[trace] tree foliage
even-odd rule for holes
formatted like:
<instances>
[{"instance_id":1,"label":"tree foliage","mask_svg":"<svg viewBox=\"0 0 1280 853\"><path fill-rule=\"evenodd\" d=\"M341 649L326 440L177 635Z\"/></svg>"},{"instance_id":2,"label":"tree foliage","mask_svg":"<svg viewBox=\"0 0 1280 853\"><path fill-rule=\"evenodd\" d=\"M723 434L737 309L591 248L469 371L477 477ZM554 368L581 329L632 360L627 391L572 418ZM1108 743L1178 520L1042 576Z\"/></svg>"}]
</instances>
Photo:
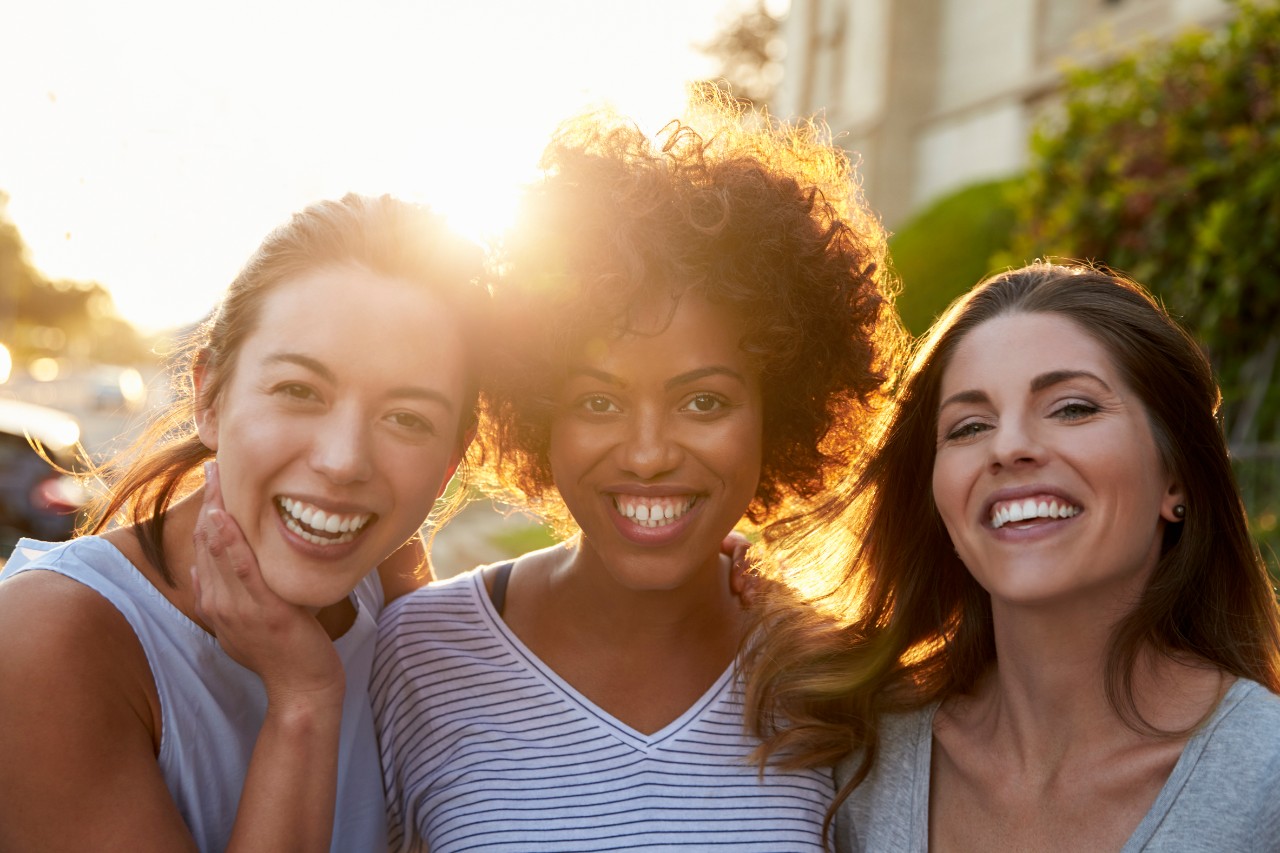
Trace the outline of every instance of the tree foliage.
<instances>
[{"instance_id":1,"label":"tree foliage","mask_svg":"<svg viewBox=\"0 0 1280 853\"><path fill-rule=\"evenodd\" d=\"M996 269L992 259L1007 251L1014 224L1014 215L1010 198L1016 180L1001 180L970 185L939 199L916 215L889 239L895 271L903 285L897 303L904 325L915 335L923 334L937 317L950 303Z\"/></svg>"},{"instance_id":2,"label":"tree foliage","mask_svg":"<svg viewBox=\"0 0 1280 853\"><path fill-rule=\"evenodd\" d=\"M46 279L31 263L26 245L18 229L5 213L8 197L0 191L0 341L20 358L39 356L61 356L73 351L99 360L126 363L147 357L147 348L135 330L116 315L113 301L108 291L98 283Z\"/></svg>"},{"instance_id":3,"label":"tree foliage","mask_svg":"<svg viewBox=\"0 0 1280 853\"><path fill-rule=\"evenodd\" d=\"M731 20L708 44L701 46L702 51L717 59L719 63L719 78L715 81L707 81L703 84L727 93L737 100L759 108L766 108L782 75L782 61L785 50L781 27L781 19L770 12L764 0L757 0L754 6L748 7Z\"/></svg>"},{"instance_id":4,"label":"tree foliage","mask_svg":"<svg viewBox=\"0 0 1280 853\"><path fill-rule=\"evenodd\" d=\"M1102 68L1080 68L1068 72L1063 107L1038 128L1032 139L1032 165L1017 202L1020 226L1014 242L1014 257L1058 256L1096 260L1126 272L1153 289L1206 345L1223 385L1226 420L1234 443L1249 444L1280 439L1280 383L1276 379L1280 342L1280 4L1240 0L1229 23L1216 32L1192 31L1166 43L1146 45Z\"/></svg>"}]
</instances>

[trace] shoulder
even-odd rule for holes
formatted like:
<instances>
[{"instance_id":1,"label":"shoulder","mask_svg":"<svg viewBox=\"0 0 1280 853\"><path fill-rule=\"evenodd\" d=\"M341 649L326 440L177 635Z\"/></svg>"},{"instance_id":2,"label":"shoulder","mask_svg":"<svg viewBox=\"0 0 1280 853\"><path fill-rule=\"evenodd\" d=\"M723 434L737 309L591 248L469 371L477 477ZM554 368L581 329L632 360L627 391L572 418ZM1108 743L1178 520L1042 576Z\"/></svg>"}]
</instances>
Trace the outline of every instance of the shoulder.
<instances>
[{"instance_id":1,"label":"shoulder","mask_svg":"<svg viewBox=\"0 0 1280 853\"><path fill-rule=\"evenodd\" d=\"M1221 849L1271 849L1280 834L1280 799L1275 796L1276 780L1280 778L1280 699L1256 682L1240 679L1230 689L1204 727L1191 738L1165 789L1169 795L1167 811L1152 810L1160 820L1149 845L1143 849L1162 850Z\"/></svg>"},{"instance_id":2,"label":"shoulder","mask_svg":"<svg viewBox=\"0 0 1280 853\"><path fill-rule=\"evenodd\" d=\"M0 691L10 712L20 712L23 705L44 707L51 723L61 710L87 723L96 714L84 714L85 708L107 711L112 708L150 723L152 730L158 730L158 717L151 697L155 690L148 662L139 640L124 615L95 589L56 571L38 571L42 563L34 561L22 571L0 582L0 649ZM47 559L66 559L65 555L51 553Z\"/></svg>"},{"instance_id":3,"label":"shoulder","mask_svg":"<svg viewBox=\"0 0 1280 853\"><path fill-rule=\"evenodd\" d=\"M909 711L884 714L878 719L876 762L867 778L868 783L874 778L910 766L919 750L921 743L932 739L932 727L937 705L932 704L926 707ZM836 780L838 787L850 779L861 765L864 753L860 748L844 758L836 768Z\"/></svg>"},{"instance_id":4,"label":"shoulder","mask_svg":"<svg viewBox=\"0 0 1280 853\"><path fill-rule=\"evenodd\" d=\"M477 580L480 576L481 569L476 569L444 580L436 581L407 593L388 603L379 619L380 637L408 631L428 629L445 621L465 620L473 622L478 614Z\"/></svg>"},{"instance_id":5,"label":"shoulder","mask_svg":"<svg viewBox=\"0 0 1280 853\"><path fill-rule=\"evenodd\" d=\"M45 549L19 548L0 582L0 644L6 651L0 658L9 666L32 665L47 672L74 668L109 673L126 666L127 659L134 656L146 667L145 656L131 626L119 609L97 588L95 573L114 561L124 562L121 555L100 539L88 538Z\"/></svg>"},{"instance_id":6,"label":"shoulder","mask_svg":"<svg viewBox=\"0 0 1280 853\"><path fill-rule=\"evenodd\" d=\"M1238 768L1238 762L1255 763L1262 762L1277 772L1275 778L1280 778L1280 697L1272 693L1259 683L1241 678L1231 687L1215 712L1206 723L1204 734L1207 758L1217 758L1224 763L1224 768L1234 765Z\"/></svg>"},{"instance_id":7,"label":"shoulder","mask_svg":"<svg viewBox=\"0 0 1280 853\"><path fill-rule=\"evenodd\" d=\"M375 659L374 686L377 690L383 682L411 676L418 682L424 673L500 644L496 629L483 601L483 583L477 569L446 580L435 582L405 595L388 605L379 618Z\"/></svg>"}]
</instances>

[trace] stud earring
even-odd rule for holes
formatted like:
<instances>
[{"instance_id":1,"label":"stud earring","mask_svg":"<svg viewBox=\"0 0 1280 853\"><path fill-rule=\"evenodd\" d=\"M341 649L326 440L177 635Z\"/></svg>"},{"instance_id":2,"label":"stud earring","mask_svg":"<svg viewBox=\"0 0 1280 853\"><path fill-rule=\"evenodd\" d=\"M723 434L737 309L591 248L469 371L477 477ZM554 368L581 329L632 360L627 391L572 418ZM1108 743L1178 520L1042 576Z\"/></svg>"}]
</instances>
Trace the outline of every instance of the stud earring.
<instances>
[{"instance_id":1,"label":"stud earring","mask_svg":"<svg viewBox=\"0 0 1280 853\"><path fill-rule=\"evenodd\" d=\"M1182 504L1179 504L1174 506L1172 511L1174 516L1179 520L1185 519L1186 513L1186 506Z\"/></svg>"}]
</instances>

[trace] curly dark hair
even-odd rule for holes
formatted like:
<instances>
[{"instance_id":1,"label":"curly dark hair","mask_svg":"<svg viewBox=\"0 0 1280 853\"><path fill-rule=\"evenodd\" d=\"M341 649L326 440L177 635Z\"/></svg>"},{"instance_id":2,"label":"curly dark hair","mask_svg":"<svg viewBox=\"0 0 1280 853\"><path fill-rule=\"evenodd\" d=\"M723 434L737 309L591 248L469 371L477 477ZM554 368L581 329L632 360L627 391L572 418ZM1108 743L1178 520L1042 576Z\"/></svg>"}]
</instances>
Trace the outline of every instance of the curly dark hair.
<instances>
[{"instance_id":1,"label":"curly dark hair","mask_svg":"<svg viewBox=\"0 0 1280 853\"><path fill-rule=\"evenodd\" d=\"M766 523L797 499L811 498L861 450L869 421L891 372L902 337L886 265L886 233L861 196L849 157L815 124L792 127L719 104L686 121L672 121L652 140L613 113L592 113L561 126L543 156L544 179L525 196L522 217L504 251L495 296L501 331L495 342L495 371L483 396L480 435L472 450L484 464L490 490L568 530L573 524L554 487L548 455L554 394L567 373L570 356L591 339L630 332L637 311L653 304L653 294L696 293L745 321L741 346L760 370L764 404L763 453L761 481L746 515L754 524Z\"/></svg>"}]
</instances>

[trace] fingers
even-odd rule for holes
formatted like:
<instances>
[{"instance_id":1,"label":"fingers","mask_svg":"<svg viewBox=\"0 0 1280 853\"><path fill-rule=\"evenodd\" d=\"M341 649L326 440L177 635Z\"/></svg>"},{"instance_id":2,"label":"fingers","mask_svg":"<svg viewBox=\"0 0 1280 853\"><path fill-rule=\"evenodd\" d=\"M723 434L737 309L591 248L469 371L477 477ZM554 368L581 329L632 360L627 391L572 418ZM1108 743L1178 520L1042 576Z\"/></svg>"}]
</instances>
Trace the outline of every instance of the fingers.
<instances>
[{"instance_id":1,"label":"fingers","mask_svg":"<svg viewBox=\"0 0 1280 853\"><path fill-rule=\"evenodd\" d=\"M722 552L731 557L731 565L729 575L730 590L741 600L744 607L750 607L754 602L760 579L755 562L749 554L750 541L734 530L722 543Z\"/></svg>"},{"instance_id":2,"label":"fingers","mask_svg":"<svg viewBox=\"0 0 1280 853\"><path fill-rule=\"evenodd\" d=\"M205 461L204 466L206 478L204 497L204 505L226 511L221 491L220 472L216 459Z\"/></svg>"}]
</instances>

